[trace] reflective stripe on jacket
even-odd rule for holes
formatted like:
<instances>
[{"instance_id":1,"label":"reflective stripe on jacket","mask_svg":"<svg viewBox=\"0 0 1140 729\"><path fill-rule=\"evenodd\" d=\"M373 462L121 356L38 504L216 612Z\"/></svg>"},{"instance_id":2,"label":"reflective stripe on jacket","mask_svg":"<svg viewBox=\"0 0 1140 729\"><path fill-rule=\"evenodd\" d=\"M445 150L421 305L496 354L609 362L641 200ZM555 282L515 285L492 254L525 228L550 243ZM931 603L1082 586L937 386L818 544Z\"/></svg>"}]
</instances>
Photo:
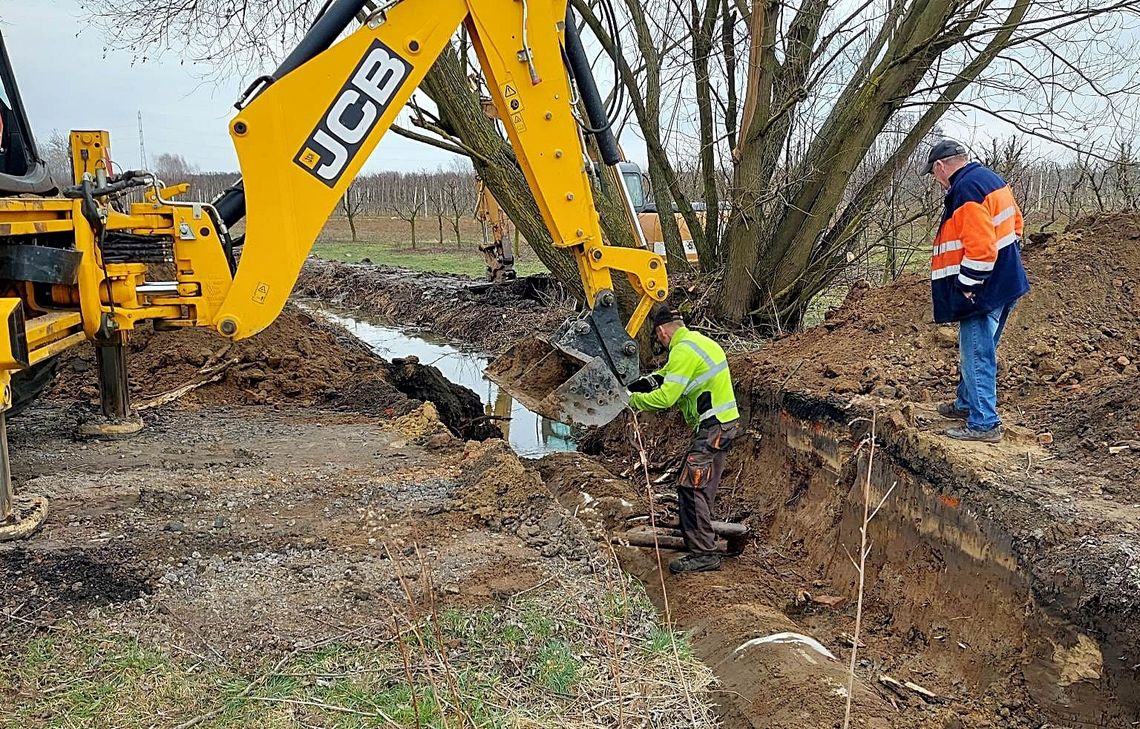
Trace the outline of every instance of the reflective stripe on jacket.
<instances>
[{"instance_id":1,"label":"reflective stripe on jacket","mask_svg":"<svg viewBox=\"0 0 1140 729\"><path fill-rule=\"evenodd\" d=\"M942 221L932 249L931 268L934 321L941 323L955 321L990 312L1015 300L1029 291L1029 285L1020 257L1020 240L1023 233L1022 215L1009 186L1000 176L977 162L971 162L951 176L951 185L946 195ZM966 297L968 291L975 295L973 302Z\"/></svg>"},{"instance_id":2,"label":"reflective stripe on jacket","mask_svg":"<svg viewBox=\"0 0 1140 729\"><path fill-rule=\"evenodd\" d=\"M631 393L629 406L640 411L658 411L667 409L678 403L686 422L695 429L703 422L712 418L724 423L738 419L739 415L726 356L722 348L708 337L681 326L669 342L669 355L665 366L656 373L665 378L662 386L648 393Z\"/></svg>"}]
</instances>

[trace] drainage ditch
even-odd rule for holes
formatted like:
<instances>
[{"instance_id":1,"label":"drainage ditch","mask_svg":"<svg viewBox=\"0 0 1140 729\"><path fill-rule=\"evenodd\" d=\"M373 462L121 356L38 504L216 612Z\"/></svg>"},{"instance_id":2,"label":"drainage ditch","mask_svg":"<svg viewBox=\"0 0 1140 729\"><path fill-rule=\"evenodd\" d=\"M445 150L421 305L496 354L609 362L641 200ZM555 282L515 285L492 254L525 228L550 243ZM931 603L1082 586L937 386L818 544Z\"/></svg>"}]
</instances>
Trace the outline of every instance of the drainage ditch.
<instances>
[{"instance_id":1,"label":"drainage ditch","mask_svg":"<svg viewBox=\"0 0 1140 729\"><path fill-rule=\"evenodd\" d=\"M1024 536L1011 529L998 501L962 474L934 466L884 440L869 470L872 503L891 493L870 526L863 623L854 698L856 725L881 728L1052 727L1135 727L1140 716L1140 642L1126 615L1097 610L1075 594L1049 592L1031 562ZM782 729L837 726L843 716L858 580L850 555L857 553L862 513L861 486L868 477L867 449L859 447L863 430L849 425L849 415L807 398L763 405L754 394L747 435L733 453L722 491L720 517L749 523L758 537L746 553L715 573L665 579L671 616L693 634L694 648L719 677L721 717L725 726ZM627 425L620 420L582 443L595 457L573 452L582 436L524 409L481 375L488 359L426 336L323 310L323 316L347 328L387 359L413 355L478 394L488 415L499 415L510 445L522 456L545 456L537 466L547 486L584 521L610 533L626 527L628 518L646 513L644 485L635 482ZM654 455L656 489L666 495L686 433L659 420L645 425ZM619 546L618 554L628 572L640 576L663 610L665 599L653 553Z\"/></svg>"},{"instance_id":2,"label":"drainage ditch","mask_svg":"<svg viewBox=\"0 0 1140 729\"><path fill-rule=\"evenodd\" d=\"M476 394L483 405L485 416L499 428L514 451L524 457L538 457L549 453L575 450L577 434L571 426L544 418L517 402L482 375L490 359L479 353L462 349L429 334L384 325L321 307L313 307L327 320L343 327L365 343L379 356L389 361L415 356L420 364L436 367L449 382L468 388Z\"/></svg>"}]
</instances>

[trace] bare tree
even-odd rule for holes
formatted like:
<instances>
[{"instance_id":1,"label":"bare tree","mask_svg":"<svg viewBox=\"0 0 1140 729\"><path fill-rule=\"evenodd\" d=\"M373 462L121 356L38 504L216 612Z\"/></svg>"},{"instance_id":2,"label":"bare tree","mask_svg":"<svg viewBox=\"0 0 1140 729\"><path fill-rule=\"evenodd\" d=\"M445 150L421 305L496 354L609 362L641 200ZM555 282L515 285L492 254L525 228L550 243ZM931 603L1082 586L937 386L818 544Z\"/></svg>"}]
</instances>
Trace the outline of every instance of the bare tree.
<instances>
[{"instance_id":1,"label":"bare tree","mask_svg":"<svg viewBox=\"0 0 1140 729\"><path fill-rule=\"evenodd\" d=\"M441 248L444 246L444 221L447 210L446 207L446 189L441 187L430 194L425 189L425 196L434 206L434 212L438 225L438 241Z\"/></svg>"},{"instance_id":2,"label":"bare tree","mask_svg":"<svg viewBox=\"0 0 1140 729\"><path fill-rule=\"evenodd\" d=\"M1121 68L1135 69L1137 56L1130 35L1140 3L1130 0L1097 0L1074 7L1062 0L986 2L957 0L865 2L843 6L821 0L800 0L789 3L694 1L659 5L652 22L663 67L693 69L682 78L666 80L663 96L692 99L687 108L696 121L687 141L706 210L704 235L694 235L704 267L724 269L716 310L725 321L799 322L810 299L863 259L881 239L869 230L885 195L911 191L902 176L914 174L914 159L948 110L995 115L1027 136L1044 137L1075 149L1087 134L1087 106L1076 102L1099 103L1109 119L1127 119L1134 108L1136 84ZM652 162L655 148L667 146L652 123L641 123ZM629 31L643 49L638 19L643 3L630 10ZM738 90L737 49L748 49L747 71ZM927 217L925 209L894 216L896 226ZM729 211L720 241L713 201ZM627 86L660 82L651 78L630 81L638 72L632 69L622 77ZM896 134L888 129L904 115L910 116L906 134ZM669 17L688 20L680 35L670 34ZM869 153L890 134L890 148L875 158ZM586 16L608 51L616 48ZM713 120L718 114L728 135L718 134ZM720 37L721 59L714 58L716 37ZM588 0L573 0L579 9L592 5ZM682 162L674 153L674 171Z\"/></svg>"},{"instance_id":3,"label":"bare tree","mask_svg":"<svg viewBox=\"0 0 1140 729\"><path fill-rule=\"evenodd\" d=\"M462 247L462 237L460 223L462 218L473 213L469 202L461 192L461 184L458 180L452 179L447 182L445 189L450 215L450 222L455 235L456 245L457 250Z\"/></svg>"},{"instance_id":4,"label":"bare tree","mask_svg":"<svg viewBox=\"0 0 1140 729\"><path fill-rule=\"evenodd\" d=\"M426 195L421 193L420 189L414 188L413 195L409 205L401 204L392 206L397 217L409 223L411 235L411 247L414 251L417 245L416 228L416 222L418 217L423 210L426 204Z\"/></svg>"},{"instance_id":5,"label":"bare tree","mask_svg":"<svg viewBox=\"0 0 1140 729\"><path fill-rule=\"evenodd\" d=\"M690 200L691 185L686 185L667 153L662 128L662 91L665 81L662 61L668 54L671 44L665 40L677 22L675 14L659 19L651 17L641 0L625 0L636 47L643 66L636 70L621 49L621 38L611 35L596 12L595 6L583 0L573 0L575 7L617 67L622 84L629 97L631 107L648 149L648 170L653 198L660 217L669 264L675 268L686 268L687 264L676 219L669 212L675 210L679 211L699 251L705 249L703 225Z\"/></svg>"},{"instance_id":6,"label":"bare tree","mask_svg":"<svg viewBox=\"0 0 1140 729\"><path fill-rule=\"evenodd\" d=\"M1133 143L1129 141L1117 141L1117 154L1112 163L1112 169L1114 184L1115 198L1120 207L1132 210L1140 209L1140 189L1138 189L1136 177L1140 172L1140 163L1136 159Z\"/></svg>"},{"instance_id":7,"label":"bare tree","mask_svg":"<svg viewBox=\"0 0 1140 729\"><path fill-rule=\"evenodd\" d=\"M344 195L341 200L340 206L350 228L352 242L356 243L358 239L356 224L356 220L362 209L363 205L363 199L361 195L357 183L352 183L346 190Z\"/></svg>"},{"instance_id":8,"label":"bare tree","mask_svg":"<svg viewBox=\"0 0 1140 729\"><path fill-rule=\"evenodd\" d=\"M41 150L52 178L57 186L65 186L73 183L72 164L68 137L59 130L53 130L46 142L41 143Z\"/></svg>"},{"instance_id":9,"label":"bare tree","mask_svg":"<svg viewBox=\"0 0 1140 729\"><path fill-rule=\"evenodd\" d=\"M175 184L186 180L199 172L198 168L187 161L181 154L161 153L153 159L153 171L159 178L168 183Z\"/></svg>"}]
</instances>

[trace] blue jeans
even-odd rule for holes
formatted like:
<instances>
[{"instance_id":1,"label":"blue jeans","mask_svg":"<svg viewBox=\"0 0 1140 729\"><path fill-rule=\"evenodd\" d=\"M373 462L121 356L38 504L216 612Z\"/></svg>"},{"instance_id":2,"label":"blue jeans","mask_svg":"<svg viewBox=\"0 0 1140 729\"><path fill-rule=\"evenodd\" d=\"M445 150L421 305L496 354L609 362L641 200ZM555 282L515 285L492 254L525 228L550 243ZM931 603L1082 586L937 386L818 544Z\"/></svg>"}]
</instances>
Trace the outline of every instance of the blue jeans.
<instances>
[{"instance_id":1,"label":"blue jeans","mask_svg":"<svg viewBox=\"0 0 1140 729\"><path fill-rule=\"evenodd\" d=\"M960 379L957 390L956 408L969 412L967 420L968 427L975 430L989 430L1002 424L997 411L997 349L1004 327L1015 303L1011 302L988 313L959 321Z\"/></svg>"}]
</instances>

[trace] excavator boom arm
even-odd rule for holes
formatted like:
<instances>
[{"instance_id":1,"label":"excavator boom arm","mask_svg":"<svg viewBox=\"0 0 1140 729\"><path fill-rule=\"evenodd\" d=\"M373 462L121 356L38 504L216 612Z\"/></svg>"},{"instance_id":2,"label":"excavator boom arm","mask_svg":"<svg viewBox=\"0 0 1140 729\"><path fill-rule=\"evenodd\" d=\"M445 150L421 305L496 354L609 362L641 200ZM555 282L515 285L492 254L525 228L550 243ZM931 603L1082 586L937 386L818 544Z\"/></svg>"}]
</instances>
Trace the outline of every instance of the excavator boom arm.
<instances>
[{"instance_id":1,"label":"excavator boom arm","mask_svg":"<svg viewBox=\"0 0 1140 729\"><path fill-rule=\"evenodd\" d=\"M364 3L360 0L337 0L306 39L229 125L243 175L241 187L216 203L223 217L234 218L234 210L244 207L246 222L245 243L237 273L215 316L215 326L225 335L241 339L262 330L278 315L319 232L343 194L459 26L465 23L498 111L555 246L568 248L575 258L590 307L613 301L611 269L625 272L641 301L623 329L626 336L639 330L652 301L664 300L668 286L663 258L648 250L616 249L605 244L590 185L589 164L573 111L571 84L563 64L566 0L402 0L370 15L361 27L334 46L321 41L339 34ZM609 364L624 382L632 378L625 354Z\"/></svg>"}]
</instances>

